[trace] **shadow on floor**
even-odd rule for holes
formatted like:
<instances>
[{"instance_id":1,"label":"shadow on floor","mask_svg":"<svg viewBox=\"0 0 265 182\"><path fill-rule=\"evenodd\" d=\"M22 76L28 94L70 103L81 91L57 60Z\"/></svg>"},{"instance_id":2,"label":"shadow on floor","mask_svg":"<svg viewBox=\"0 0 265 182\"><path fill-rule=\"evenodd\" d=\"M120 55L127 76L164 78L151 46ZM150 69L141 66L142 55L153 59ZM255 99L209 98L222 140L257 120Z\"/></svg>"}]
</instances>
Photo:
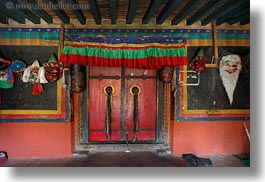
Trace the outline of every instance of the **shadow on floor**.
<instances>
[{"instance_id":1,"label":"shadow on floor","mask_svg":"<svg viewBox=\"0 0 265 182\"><path fill-rule=\"evenodd\" d=\"M22 158L24 159L9 158L7 162L2 166L7 167L193 167L183 158L170 155L159 155L153 152L132 152L128 153L124 152L105 152L103 153L90 153L86 155L82 155L66 158ZM232 155L218 155L216 156L203 156L208 158L212 161L213 167L245 167L250 166L243 163Z\"/></svg>"}]
</instances>

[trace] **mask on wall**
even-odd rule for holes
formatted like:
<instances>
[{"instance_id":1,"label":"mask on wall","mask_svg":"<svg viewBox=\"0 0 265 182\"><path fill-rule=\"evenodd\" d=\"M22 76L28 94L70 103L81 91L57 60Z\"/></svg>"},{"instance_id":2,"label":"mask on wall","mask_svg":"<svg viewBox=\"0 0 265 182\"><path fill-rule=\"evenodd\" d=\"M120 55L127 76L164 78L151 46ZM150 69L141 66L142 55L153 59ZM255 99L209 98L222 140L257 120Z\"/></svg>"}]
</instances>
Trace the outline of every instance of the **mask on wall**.
<instances>
[{"instance_id":1,"label":"mask on wall","mask_svg":"<svg viewBox=\"0 0 265 182\"><path fill-rule=\"evenodd\" d=\"M12 61L5 60L0 57L0 88L12 88L14 83L15 78L14 73L21 75L20 76L20 78L23 71L23 70L26 66L26 65L23 61L19 60Z\"/></svg>"},{"instance_id":2,"label":"mask on wall","mask_svg":"<svg viewBox=\"0 0 265 182\"><path fill-rule=\"evenodd\" d=\"M38 60L35 60L32 65L28 66L24 71L22 78L22 81L25 82L34 84L37 83L47 83L47 81L44 76L44 68L42 67L40 67L39 62Z\"/></svg>"},{"instance_id":3,"label":"mask on wall","mask_svg":"<svg viewBox=\"0 0 265 182\"><path fill-rule=\"evenodd\" d=\"M241 59L238 55L234 54L230 54L230 55L223 56L220 61L219 68L221 78L227 94L231 105L233 101L233 97L234 91L236 87L239 75L240 72L242 67L241 64Z\"/></svg>"},{"instance_id":4,"label":"mask on wall","mask_svg":"<svg viewBox=\"0 0 265 182\"><path fill-rule=\"evenodd\" d=\"M191 69L197 72L198 73L200 73L204 71L205 69L206 60L207 60L205 55L204 54L203 49L200 49L196 57L191 61L190 65Z\"/></svg>"},{"instance_id":5,"label":"mask on wall","mask_svg":"<svg viewBox=\"0 0 265 182\"><path fill-rule=\"evenodd\" d=\"M34 67L31 71L29 75L29 83L30 83L34 84L39 82L38 71L39 71L39 67Z\"/></svg>"},{"instance_id":6,"label":"mask on wall","mask_svg":"<svg viewBox=\"0 0 265 182\"><path fill-rule=\"evenodd\" d=\"M64 66L60 63L58 63L54 55L51 55L48 61L49 62L44 63L44 65L43 65L45 69L45 77L48 82L54 82L58 80L58 79L62 77L63 67Z\"/></svg>"},{"instance_id":7,"label":"mask on wall","mask_svg":"<svg viewBox=\"0 0 265 182\"><path fill-rule=\"evenodd\" d=\"M5 89L9 88L13 88L13 79L12 82L9 82L8 79L8 67L10 66L11 62L7 60L5 60L0 57L0 64L1 62L0 67L0 88L5 88Z\"/></svg>"},{"instance_id":8,"label":"mask on wall","mask_svg":"<svg viewBox=\"0 0 265 182\"><path fill-rule=\"evenodd\" d=\"M32 65L28 66L24 71L22 78L23 83L24 82L33 84L32 94L34 95L38 95L42 93L43 92L42 83L47 83L47 81L44 76L44 68L39 66L39 61L37 60L35 60Z\"/></svg>"}]
</instances>

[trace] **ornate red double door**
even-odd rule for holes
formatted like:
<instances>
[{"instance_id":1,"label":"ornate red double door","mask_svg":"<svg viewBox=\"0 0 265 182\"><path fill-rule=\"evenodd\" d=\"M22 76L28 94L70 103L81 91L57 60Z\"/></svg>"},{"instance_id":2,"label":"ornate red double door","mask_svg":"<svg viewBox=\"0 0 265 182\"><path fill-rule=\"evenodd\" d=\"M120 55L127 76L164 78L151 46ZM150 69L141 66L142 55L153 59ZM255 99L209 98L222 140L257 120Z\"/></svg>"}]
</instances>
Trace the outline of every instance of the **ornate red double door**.
<instances>
[{"instance_id":1,"label":"ornate red double door","mask_svg":"<svg viewBox=\"0 0 265 182\"><path fill-rule=\"evenodd\" d=\"M131 142L136 143L155 142L156 138L157 116L157 74L156 70L148 70L116 67L112 68L106 67L90 67L89 70L88 117L88 138L89 142L104 143L112 143Z\"/></svg>"}]
</instances>

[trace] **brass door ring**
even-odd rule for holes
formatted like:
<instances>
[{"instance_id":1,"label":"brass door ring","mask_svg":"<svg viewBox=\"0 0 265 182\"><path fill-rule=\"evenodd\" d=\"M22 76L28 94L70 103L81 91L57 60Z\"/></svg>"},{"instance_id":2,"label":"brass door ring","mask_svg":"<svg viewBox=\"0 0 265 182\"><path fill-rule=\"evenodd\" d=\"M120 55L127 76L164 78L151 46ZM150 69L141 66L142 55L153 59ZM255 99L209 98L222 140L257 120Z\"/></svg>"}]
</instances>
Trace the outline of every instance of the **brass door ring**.
<instances>
[{"instance_id":1,"label":"brass door ring","mask_svg":"<svg viewBox=\"0 0 265 182\"><path fill-rule=\"evenodd\" d=\"M141 91L141 89L139 85L132 85L130 88L130 94L133 95L140 95Z\"/></svg>"},{"instance_id":2,"label":"brass door ring","mask_svg":"<svg viewBox=\"0 0 265 182\"><path fill-rule=\"evenodd\" d=\"M103 89L105 95L106 94L107 96L108 93L112 93L112 95L115 91L114 87L111 85L105 85Z\"/></svg>"}]
</instances>

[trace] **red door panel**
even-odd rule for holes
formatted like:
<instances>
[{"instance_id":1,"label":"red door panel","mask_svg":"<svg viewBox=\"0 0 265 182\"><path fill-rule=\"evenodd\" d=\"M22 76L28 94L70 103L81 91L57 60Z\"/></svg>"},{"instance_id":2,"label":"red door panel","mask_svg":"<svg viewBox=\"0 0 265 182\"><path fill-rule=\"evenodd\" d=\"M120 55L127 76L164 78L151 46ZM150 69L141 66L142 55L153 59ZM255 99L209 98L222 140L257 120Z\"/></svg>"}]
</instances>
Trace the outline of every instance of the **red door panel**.
<instances>
[{"instance_id":1,"label":"red door panel","mask_svg":"<svg viewBox=\"0 0 265 182\"><path fill-rule=\"evenodd\" d=\"M131 141L134 136L134 97L130 91L133 86L136 86L140 88L140 92L138 96L138 116L139 130L137 134L137 141L148 140L155 140L156 115L156 79L132 78L134 79L126 79L125 84L125 107L126 105L125 112L125 130L128 131L129 138ZM131 69L127 68L124 74L129 78L128 75L139 76L143 76L146 70L138 69ZM148 70L145 76L156 76L156 70Z\"/></svg>"},{"instance_id":2,"label":"red door panel","mask_svg":"<svg viewBox=\"0 0 265 182\"><path fill-rule=\"evenodd\" d=\"M90 77L95 76L90 78L89 85L89 113L88 111L89 119L89 140L93 142L102 141L120 141L120 93L121 87L120 80L112 79L104 79L94 78L96 76L103 75L108 76L113 75L120 74L120 68L113 68L111 69L107 67L91 67L90 72ZM111 134L108 139L106 138L105 125L105 121L106 103L107 97L104 92L104 88L107 84L114 88L114 92L112 98L112 114L111 129L110 127Z\"/></svg>"}]
</instances>

